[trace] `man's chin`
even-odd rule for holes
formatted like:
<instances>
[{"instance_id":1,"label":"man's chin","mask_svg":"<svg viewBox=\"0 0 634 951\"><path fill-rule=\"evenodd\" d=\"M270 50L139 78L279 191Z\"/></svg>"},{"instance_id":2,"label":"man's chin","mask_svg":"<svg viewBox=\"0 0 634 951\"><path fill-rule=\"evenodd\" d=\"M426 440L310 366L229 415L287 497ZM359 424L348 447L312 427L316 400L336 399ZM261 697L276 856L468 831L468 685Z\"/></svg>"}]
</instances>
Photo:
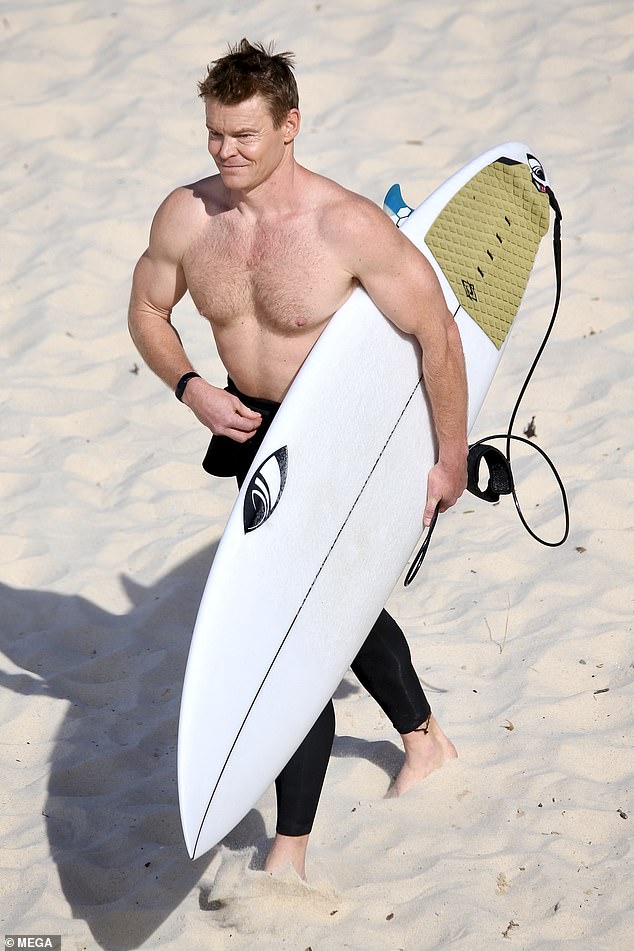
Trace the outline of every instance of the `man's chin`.
<instances>
[{"instance_id":1,"label":"man's chin","mask_svg":"<svg viewBox=\"0 0 634 951\"><path fill-rule=\"evenodd\" d=\"M231 166L227 167L220 167L218 170L221 178L225 186L233 188L237 187L242 188L248 186L250 179L249 171L249 166Z\"/></svg>"},{"instance_id":2,"label":"man's chin","mask_svg":"<svg viewBox=\"0 0 634 951\"><path fill-rule=\"evenodd\" d=\"M252 190L258 183L256 178L251 172L249 167L243 168L219 169L220 177L224 187L231 191L248 192Z\"/></svg>"}]
</instances>

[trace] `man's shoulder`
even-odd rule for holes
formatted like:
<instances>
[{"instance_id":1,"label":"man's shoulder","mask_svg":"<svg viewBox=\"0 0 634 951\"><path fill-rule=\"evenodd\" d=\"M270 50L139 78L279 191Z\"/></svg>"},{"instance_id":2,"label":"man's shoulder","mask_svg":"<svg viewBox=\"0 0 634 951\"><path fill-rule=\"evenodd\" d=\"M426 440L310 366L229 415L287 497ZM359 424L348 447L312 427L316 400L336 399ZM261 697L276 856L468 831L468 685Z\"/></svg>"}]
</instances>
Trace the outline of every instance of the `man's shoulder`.
<instances>
[{"instance_id":1,"label":"man's shoulder","mask_svg":"<svg viewBox=\"0 0 634 951\"><path fill-rule=\"evenodd\" d=\"M385 231L391 231L391 222L378 206L368 198L345 187L329 179L317 176L320 180L319 185L320 194L319 209L320 226L323 234L335 243L355 241L367 238L370 233L380 235Z\"/></svg>"},{"instance_id":2,"label":"man's shoulder","mask_svg":"<svg viewBox=\"0 0 634 951\"><path fill-rule=\"evenodd\" d=\"M317 199L318 205L326 212L339 208L346 208L352 214L362 213L365 208L376 209L376 205L367 198L349 189L332 179L312 171L308 173L312 193Z\"/></svg>"},{"instance_id":3,"label":"man's shoulder","mask_svg":"<svg viewBox=\"0 0 634 951\"><path fill-rule=\"evenodd\" d=\"M177 187L162 201L154 216L151 231L151 242L160 245L173 254L180 256L200 229L209 221L210 216L223 210L222 205L221 192L216 181L220 176L211 176L195 182Z\"/></svg>"},{"instance_id":4,"label":"man's shoulder","mask_svg":"<svg viewBox=\"0 0 634 951\"><path fill-rule=\"evenodd\" d=\"M168 219L192 219L211 212L223 210L222 191L220 186L219 175L213 175L199 180L195 182L179 186L167 195L157 210L157 217Z\"/></svg>"}]
</instances>

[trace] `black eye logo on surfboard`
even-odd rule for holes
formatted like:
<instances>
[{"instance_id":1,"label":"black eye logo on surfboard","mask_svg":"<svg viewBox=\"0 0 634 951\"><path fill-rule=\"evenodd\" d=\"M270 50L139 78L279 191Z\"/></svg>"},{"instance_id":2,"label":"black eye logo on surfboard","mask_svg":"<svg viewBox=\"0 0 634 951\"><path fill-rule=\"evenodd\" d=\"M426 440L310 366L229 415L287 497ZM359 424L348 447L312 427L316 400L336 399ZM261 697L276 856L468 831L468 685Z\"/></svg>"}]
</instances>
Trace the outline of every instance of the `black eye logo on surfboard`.
<instances>
[{"instance_id":1,"label":"black eye logo on surfboard","mask_svg":"<svg viewBox=\"0 0 634 951\"><path fill-rule=\"evenodd\" d=\"M530 154L527 154L527 158L533 182L536 187L540 192L544 193L547 191L548 181L545 171L542 164L537 158Z\"/></svg>"},{"instance_id":2,"label":"black eye logo on surfboard","mask_svg":"<svg viewBox=\"0 0 634 951\"><path fill-rule=\"evenodd\" d=\"M286 445L269 456L260 466L250 481L246 490L243 509L243 520L245 533L252 531L262 525L270 516L279 502L285 486L288 466L288 451Z\"/></svg>"}]
</instances>

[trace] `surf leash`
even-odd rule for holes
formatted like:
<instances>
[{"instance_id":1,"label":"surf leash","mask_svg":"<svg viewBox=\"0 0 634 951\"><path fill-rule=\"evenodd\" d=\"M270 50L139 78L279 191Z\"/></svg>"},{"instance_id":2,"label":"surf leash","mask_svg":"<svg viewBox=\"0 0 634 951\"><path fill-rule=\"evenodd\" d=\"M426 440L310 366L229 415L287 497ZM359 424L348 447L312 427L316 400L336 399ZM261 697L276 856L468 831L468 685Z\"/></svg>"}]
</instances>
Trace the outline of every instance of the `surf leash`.
<instances>
[{"instance_id":1,"label":"surf leash","mask_svg":"<svg viewBox=\"0 0 634 951\"><path fill-rule=\"evenodd\" d=\"M553 249L556 284L555 300L552 314L540 346L523 383L511 414L506 432L487 436L470 445L467 463L467 489L478 498L491 503L498 503L501 495L511 495L521 522L526 530L536 541L545 546L554 548L563 545L569 535L570 521L569 508L565 486L553 462L544 450L527 438L513 434L512 430L523 398L549 339L557 316L561 297L562 278L561 273L561 226L562 214L556 198L550 186L543 185L555 216L553 230ZM514 442L520 442L536 450L546 462L555 478L560 492L564 519L564 528L561 537L555 541L550 541L538 535L529 525L520 505L513 476L511 447ZM416 576L427 554L432 534L437 523L438 505L426 535L405 577L404 586L409 586ZM483 461L488 469L488 482L485 489L480 489L480 468ZM503 452L490 443L501 439L506 443Z\"/></svg>"}]
</instances>

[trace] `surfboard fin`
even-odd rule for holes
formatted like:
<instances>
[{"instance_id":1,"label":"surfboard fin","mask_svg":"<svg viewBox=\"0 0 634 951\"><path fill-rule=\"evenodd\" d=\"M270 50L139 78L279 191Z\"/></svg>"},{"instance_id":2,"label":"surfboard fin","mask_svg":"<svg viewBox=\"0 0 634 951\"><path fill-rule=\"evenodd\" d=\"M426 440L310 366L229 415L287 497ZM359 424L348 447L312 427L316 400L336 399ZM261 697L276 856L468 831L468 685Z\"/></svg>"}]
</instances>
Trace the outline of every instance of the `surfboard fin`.
<instances>
[{"instance_id":1,"label":"surfboard fin","mask_svg":"<svg viewBox=\"0 0 634 951\"><path fill-rule=\"evenodd\" d=\"M406 219L411 214L414 209L407 204L403 198L400 184L396 183L390 187L384 199L383 208L385 212L394 222L399 228L402 221Z\"/></svg>"}]
</instances>

